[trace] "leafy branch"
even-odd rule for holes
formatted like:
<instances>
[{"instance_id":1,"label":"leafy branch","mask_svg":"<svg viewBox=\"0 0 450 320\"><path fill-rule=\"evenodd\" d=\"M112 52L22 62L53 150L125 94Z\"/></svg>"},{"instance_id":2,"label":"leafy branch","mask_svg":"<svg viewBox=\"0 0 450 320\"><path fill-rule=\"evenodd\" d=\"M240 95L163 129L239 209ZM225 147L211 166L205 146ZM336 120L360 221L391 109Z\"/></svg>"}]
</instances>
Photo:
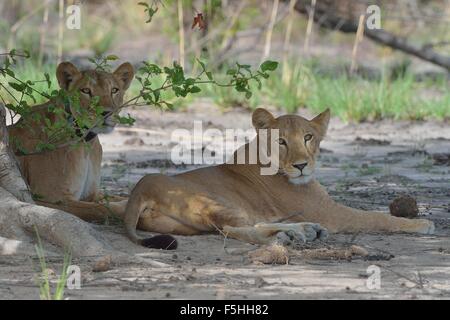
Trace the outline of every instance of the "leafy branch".
<instances>
[{"instance_id":1,"label":"leafy branch","mask_svg":"<svg viewBox=\"0 0 450 320\"><path fill-rule=\"evenodd\" d=\"M262 80L269 78L269 73L277 68L278 63L274 61L264 61L257 70L252 70L251 66L238 63L226 72L225 79L217 80L202 61L198 60L201 70L197 76L191 77L187 76L183 68L175 61L172 66L161 67L156 64L144 61L142 66L138 70L136 78L140 85L139 94L126 101L111 114L103 114L103 108L99 104L99 97L92 97L89 108L83 108L80 104L78 91L69 93L62 90L54 90L50 92L43 92L36 89L35 84L41 82L46 82L49 89L51 88L50 76L45 73L44 79L35 81L28 80L24 81L16 77L12 67L17 62L15 57L28 58L28 55L13 51L1 55L6 57L4 64L0 68L0 75L15 81L7 81L7 86L0 81L0 85L14 102L7 103L6 99L0 93L0 99L10 112L12 122L17 115L26 120L20 125L32 128L27 121L32 121L42 123L41 130L44 134L44 138L35 146L35 150L26 150L22 147L18 148L22 154L34 154L83 143L85 139L94 128L101 127L105 118L112 115L115 121L121 124L132 125L136 121L130 115L120 116L119 111L123 109L138 106L155 106L161 108L165 107L172 109L173 105L165 98L170 91L178 98L184 98L188 95L200 93L202 85L210 84L221 87L229 87L245 94L246 99L253 95L249 84L256 82L259 90L262 85ZM48 98L50 103L47 107L47 114L55 115L56 120L52 122L47 116L34 112L25 99L27 97L36 103L35 94ZM107 72L111 70L110 62L119 59L116 55L109 55L105 57L99 56L88 60L93 63L95 69ZM68 102L72 111L57 106ZM19 93L21 98L17 98L14 92ZM66 120L72 117L72 122Z\"/></svg>"},{"instance_id":2,"label":"leafy branch","mask_svg":"<svg viewBox=\"0 0 450 320\"><path fill-rule=\"evenodd\" d=\"M269 76L269 72L273 71L278 67L278 62L272 61L265 61L256 71L252 71L250 65L244 65L237 63L235 68L228 69L226 73L227 78L224 82L216 80L211 71L208 71L205 63L197 59L201 67L201 71L196 77L186 77L184 70L177 62L174 62L172 67L167 67L161 68L157 65L143 61L143 66L139 69L139 73L136 77L140 84L141 88L139 94L125 102L121 107L122 108L133 106L147 105L172 108L172 104L163 99L162 93L166 91L172 91L176 97L185 97L189 94L195 94L201 92L201 87L198 85L210 84L222 87L230 87L239 92L243 92L248 100L252 95L250 84L253 81L257 83L259 90L262 85L262 79L267 79ZM161 76L165 77L163 83L155 87L153 79Z\"/></svg>"},{"instance_id":3,"label":"leafy branch","mask_svg":"<svg viewBox=\"0 0 450 320\"><path fill-rule=\"evenodd\" d=\"M32 130L34 126L29 123L39 123L39 132L31 132L34 137L38 136L40 140L35 146L33 150L25 150L21 141L16 141L16 149L23 154L34 154L52 150L63 147L82 144L93 128L101 127L106 117L112 116L117 123L131 125L136 121L130 115L124 116L119 115L120 110L137 106L151 106L173 108L172 103L166 98L169 93L181 99L191 94L196 94L202 91L201 86L207 84L220 87L228 87L244 94L248 100L252 95L251 83L256 83L259 90L262 85L262 80L267 79L270 72L275 70L278 66L278 62L268 60L262 63L256 70L252 70L251 65L236 63L233 67L228 69L224 77L218 80L202 61L196 59L202 70L195 76L187 76L179 63L173 62L172 66L161 67L156 64L145 61L138 71L136 78L140 85L139 93L125 102L115 110L113 114L104 114L103 108L99 103L99 97L92 97L88 108L81 106L78 92L67 92L63 90L54 90L50 92L43 92L35 88L35 83L46 82L49 90L51 86L50 76L44 72L44 79L35 81L18 79L11 67L17 63L17 58L29 59L30 53L13 50L8 53L1 53L0 57L4 57L3 66L0 66L0 76L6 79L6 84L0 81L0 89L4 89L10 100L0 94L0 100L10 112L11 123L18 114L23 120L19 124ZM120 59L115 55L99 56L89 59L96 71L110 72L111 68L110 62ZM148 15L146 23L150 23L158 10L158 4L164 5L159 0L155 0L150 4L143 2L138 3ZM26 98L36 103L35 95L39 95L48 99L49 103L40 106L45 112L37 112L28 105ZM21 97L16 97L17 92Z\"/></svg>"}]
</instances>

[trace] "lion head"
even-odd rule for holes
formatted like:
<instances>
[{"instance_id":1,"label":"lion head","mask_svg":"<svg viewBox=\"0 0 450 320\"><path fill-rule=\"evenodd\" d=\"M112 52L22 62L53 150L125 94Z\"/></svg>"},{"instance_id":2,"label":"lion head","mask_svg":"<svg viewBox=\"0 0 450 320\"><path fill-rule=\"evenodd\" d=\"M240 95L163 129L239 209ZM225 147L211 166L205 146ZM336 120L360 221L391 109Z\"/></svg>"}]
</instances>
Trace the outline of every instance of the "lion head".
<instances>
[{"instance_id":1,"label":"lion head","mask_svg":"<svg viewBox=\"0 0 450 320\"><path fill-rule=\"evenodd\" d=\"M128 62L121 65L112 73L96 70L91 70L79 71L71 62L62 62L57 66L56 76L60 87L70 93L79 91L80 108L89 108L91 104L91 100L95 97L99 99L98 103L102 108L103 123L91 130L95 133L107 133L112 131L116 123L113 121L112 117L122 105L125 92L128 88L134 76L134 70L132 65Z\"/></svg>"},{"instance_id":2,"label":"lion head","mask_svg":"<svg viewBox=\"0 0 450 320\"><path fill-rule=\"evenodd\" d=\"M319 146L326 133L330 117L330 113L329 108L311 120L309 120L297 115L286 115L275 117L268 111L262 108L258 108L253 113L252 118L252 122L259 135L259 129L278 129L279 134L276 142L279 147L279 172L286 175L293 184L306 184L313 178L316 167L316 159L319 152ZM269 138L275 136L269 134Z\"/></svg>"}]
</instances>

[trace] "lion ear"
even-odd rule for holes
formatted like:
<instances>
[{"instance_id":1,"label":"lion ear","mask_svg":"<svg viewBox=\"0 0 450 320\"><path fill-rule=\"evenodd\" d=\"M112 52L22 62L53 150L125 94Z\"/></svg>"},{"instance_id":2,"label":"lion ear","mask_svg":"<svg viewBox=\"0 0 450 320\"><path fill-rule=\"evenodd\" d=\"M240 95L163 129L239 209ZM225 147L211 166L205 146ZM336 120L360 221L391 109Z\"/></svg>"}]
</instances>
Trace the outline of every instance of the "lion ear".
<instances>
[{"instance_id":1,"label":"lion ear","mask_svg":"<svg viewBox=\"0 0 450 320\"><path fill-rule=\"evenodd\" d=\"M72 84L75 80L81 76L81 74L79 70L70 62L63 62L58 65L56 72L56 75L60 88L67 90L69 89L70 84Z\"/></svg>"},{"instance_id":2,"label":"lion ear","mask_svg":"<svg viewBox=\"0 0 450 320\"><path fill-rule=\"evenodd\" d=\"M257 108L253 113L252 118L252 123L255 128L255 129L259 129L270 128L273 124L275 122L275 118L270 112L265 109L261 108Z\"/></svg>"},{"instance_id":3,"label":"lion ear","mask_svg":"<svg viewBox=\"0 0 450 320\"><path fill-rule=\"evenodd\" d=\"M121 82L124 90L128 89L129 86L134 76L134 69L132 65L128 62L121 64L113 73Z\"/></svg>"},{"instance_id":4,"label":"lion ear","mask_svg":"<svg viewBox=\"0 0 450 320\"><path fill-rule=\"evenodd\" d=\"M322 139L326 134L330 118L330 110L328 107L326 110L321 113L311 120L310 121L310 122L319 133Z\"/></svg>"}]
</instances>

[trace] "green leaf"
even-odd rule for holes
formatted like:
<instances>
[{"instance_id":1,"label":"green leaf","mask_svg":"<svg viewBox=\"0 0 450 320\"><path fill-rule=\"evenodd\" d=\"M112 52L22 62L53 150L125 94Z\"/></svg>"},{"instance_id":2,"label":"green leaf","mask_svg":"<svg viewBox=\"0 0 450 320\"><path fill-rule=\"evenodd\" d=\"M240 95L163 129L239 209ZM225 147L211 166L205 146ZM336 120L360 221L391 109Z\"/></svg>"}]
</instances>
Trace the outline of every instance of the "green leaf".
<instances>
[{"instance_id":1,"label":"green leaf","mask_svg":"<svg viewBox=\"0 0 450 320\"><path fill-rule=\"evenodd\" d=\"M105 59L109 61L112 61L117 60L120 58L116 55L107 55Z\"/></svg>"},{"instance_id":2,"label":"green leaf","mask_svg":"<svg viewBox=\"0 0 450 320\"><path fill-rule=\"evenodd\" d=\"M195 83L195 79L191 78L189 78L185 80L185 84L189 86L194 84Z\"/></svg>"},{"instance_id":3,"label":"green leaf","mask_svg":"<svg viewBox=\"0 0 450 320\"><path fill-rule=\"evenodd\" d=\"M252 92L251 91L247 91L245 95L246 100L247 99L250 99L252 95Z\"/></svg>"},{"instance_id":4,"label":"green leaf","mask_svg":"<svg viewBox=\"0 0 450 320\"><path fill-rule=\"evenodd\" d=\"M56 149L55 145L53 144L42 142L38 142L36 146L36 150L39 152L46 151L51 151Z\"/></svg>"},{"instance_id":5,"label":"green leaf","mask_svg":"<svg viewBox=\"0 0 450 320\"><path fill-rule=\"evenodd\" d=\"M206 77L207 76L209 80L213 80L213 77L211 72L207 71L206 73Z\"/></svg>"},{"instance_id":6,"label":"green leaf","mask_svg":"<svg viewBox=\"0 0 450 320\"><path fill-rule=\"evenodd\" d=\"M255 78L256 83L257 81L257 86L258 90L261 90L262 86L262 83L260 79L256 77Z\"/></svg>"},{"instance_id":7,"label":"green leaf","mask_svg":"<svg viewBox=\"0 0 450 320\"><path fill-rule=\"evenodd\" d=\"M116 115L115 118L120 124L129 125L129 126L133 125L136 120L130 116L129 112L126 117L124 117Z\"/></svg>"},{"instance_id":8,"label":"green leaf","mask_svg":"<svg viewBox=\"0 0 450 320\"><path fill-rule=\"evenodd\" d=\"M173 104L167 102L163 102L169 110L173 110Z\"/></svg>"},{"instance_id":9,"label":"green leaf","mask_svg":"<svg viewBox=\"0 0 450 320\"><path fill-rule=\"evenodd\" d=\"M238 67L244 69L248 70L252 67L251 66L247 64L243 65L242 65L238 63L237 62Z\"/></svg>"},{"instance_id":10,"label":"green leaf","mask_svg":"<svg viewBox=\"0 0 450 320\"><path fill-rule=\"evenodd\" d=\"M259 73L262 77L266 79L269 78L269 74L268 74L264 72L265 73Z\"/></svg>"},{"instance_id":11,"label":"green leaf","mask_svg":"<svg viewBox=\"0 0 450 320\"><path fill-rule=\"evenodd\" d=\"M268 71L272 71L276 70L278 66L278 62L269 60L267 60L262 63L260 67L263 72Z\"/></svg>"},{"instance_id":12,"label":"green leaf","mask_svg":"<svg viewBox=\"0 0 450 320\"><path fill-rule=\"evenodd\" d=\"M190 92L192 93L196 93L201 92L201 90L198 86L194 86L190 88Z\"/></svg>"},{"instance_id":13,"label":"green leaf","mask_svg":"<svg viewBox=\"0 0 450 320\"><path fill-rule=\"evenodd\" d=\"M5 71L9 76L14 77L15 77L15 76L14 72L10 69L5 69Z\"/></svg>"},{"instance_id":14,"label":"green leaf","mask_svg":"<svg viewBox=\"0 0 450 320\"><path fill-rule=\"evenodd\" d=\"M48 89L50 89L51 85L50 77L48 73L44 73L45 79L47 83Z\"/></svg>"},{"instance_id":15,"label":"green leaf","mask_svg":"<svg viewBox=\"0 0 450 320\"><path fill-rule=\"evenodd\" d=\"M207 70L206 69L206 67L205 62L204 64L201 60L197 59L197 61L201 66L203 71Z\"/></svg>"},{"instance_id":16,"label":"green leaf","mask_svg":"<svg viewBox=\"0 0 450 320\"><path fill-rule=\"evenodd\" d=\"M26 88L27 87L26 84L21 83L17 83L9 82L7 83L15 90L19 92L23 92Z\"/></svg>"},{"instance_id":17,"label":"green leaf","mask_svg":"<svg viewBox=\"0 0 450 320\"><path fill-rule=\"evenodd\" d=\"M153 93L155 98L155 102L158 102L160 99L160 90L155 90Z\"/></svg>"}]
</instances>

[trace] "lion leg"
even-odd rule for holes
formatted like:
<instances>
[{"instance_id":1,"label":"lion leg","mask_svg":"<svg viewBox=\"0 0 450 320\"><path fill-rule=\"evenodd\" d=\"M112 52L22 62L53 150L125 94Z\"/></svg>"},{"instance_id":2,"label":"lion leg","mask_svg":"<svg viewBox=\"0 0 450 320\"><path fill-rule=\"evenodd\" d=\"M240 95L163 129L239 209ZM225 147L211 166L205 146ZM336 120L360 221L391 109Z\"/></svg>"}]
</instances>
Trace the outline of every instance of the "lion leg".
<instances>
[{"instance_id":1,"label":"lion leg","mask_svg":"<svg viewBox=\"0 0 450 320\"><path fill-rule=\"evenodd\" d=\"M117 200L113 202L109 201L106 203L103 204L108 207L111 213L123 219L125 215L125 212L128 201L125 197L123 200Z\"/></svg>"},{"instance_id":2,"label":"lion leg","mask_svg":"<svg viewBox=\"0 0 450 320\"><path fill-rule=\"evenodd\" d=\"M318 223L333 233L342 232L356 233L361 232L404 232L409 233L432 234L434 231L434 222L424 219L411 219L395 217L383 212L367 211L360 210L348 207L335 202L318 182L312 182L308 187L308 196L301 205L300 211L303 213L297 218L306 221Z\"/></svg>"},{"instance_id":3,"label":"lion leg","mask_svg":"<svg viewBox=\"0 0 450 320\"><path fill-rule=\"evenodd\" d=\"M54 203L42 201L36 201L37 204L48 207L57 209L68 212L74 215L83 220L90 222L103 222L107 216L113 213L113 210L107 206L99 203L74 200L69 200L68 199Z\"/></svg>"},{"instance_id":4,"label":"lion leg","mask_svg":"<svg viewBox=\"0 0 450 320\"><path fill-rule=\"evenodd\" d=\"M330 199L328 203L322 203L320 207L303 216L309 221L319 223L334 233L341 232L348 232L352 233L361 232L400 232L426 234L430 234L434 233L434 222L424 219L411 219L395 217L383 212L366 211L355 209L336 203Z\"/></svg>"},{"instance_id":5,"label":"lion leg","mask_svg":"<svg viewBox=\"0 0 450 320\"><path fill-rule=\"evenodd\" d=\"M223 229L224 233L228 236L235 239L255 244L267 244L284 240L289 238L294 241L306 243L308 241L313 241L320 238L322 240L327 238L328 234L327 230L320 226L319 224L303 222L301 223L259 223L253 226L237 227L225 226Z\"/></svg>"}]
</instances>

